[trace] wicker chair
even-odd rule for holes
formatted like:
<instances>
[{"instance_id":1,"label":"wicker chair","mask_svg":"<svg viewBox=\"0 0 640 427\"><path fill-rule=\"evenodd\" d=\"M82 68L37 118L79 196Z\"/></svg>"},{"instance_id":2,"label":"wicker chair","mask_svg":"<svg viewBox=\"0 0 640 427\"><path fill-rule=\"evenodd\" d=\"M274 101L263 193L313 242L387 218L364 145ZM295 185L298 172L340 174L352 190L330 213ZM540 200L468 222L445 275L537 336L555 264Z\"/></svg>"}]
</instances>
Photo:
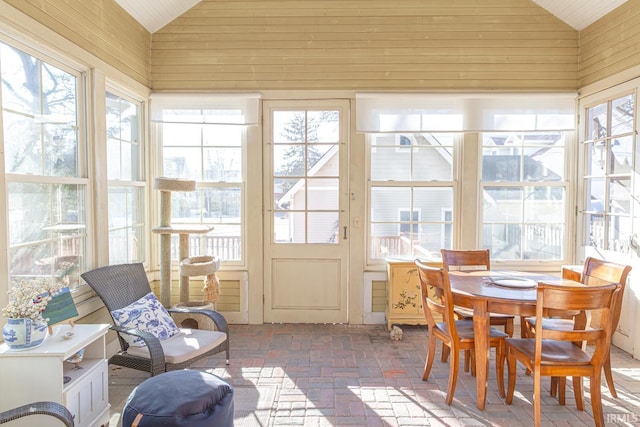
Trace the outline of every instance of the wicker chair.
<instances>
[{"instance_id":1,"label":"wicker chair","mask_svg":"<svg viewBox=\"0 0 640 427\"><path fill-rule=\"evenodd\" d=\"M0 413L0 424L7 423L27 416L36 415L46 415L54 417L61 421L66 427L74 427L74 421L73 416L67 408L57 402L45 401L28 404L5 411Z\"/></svg>"},{"instance_id":2,"label":"wicker chair","mask_svg":"<svg viewBox=\"0 0 640 427\"><path fill-rule=\"evenodd\" d=\"M226 363L229 364L229 335L227 322L221 314L212 310L184 308L170 308L166 310L173 316L178 313L181 318L188 312L189 321L195 321L199 325L213 325L213 330L179 328L182 333L165 340L160 340L149 332L136 329L126 329L115 325L110 328L118 333L121 351L110 358L109 363L149 372L153 376L168 371L186 368L196 361L224 351L226 355ZM140 263L105 266L81 274L81 276L102 300L109 312L124 308L148 294L151 290L144 267ZM131 346L122 336L127 335L141 338L147 346L141 347ZM195 340L200 344L194 346ZM188 346L185 341L191 341Z\"/></svg>"}]
</instances>

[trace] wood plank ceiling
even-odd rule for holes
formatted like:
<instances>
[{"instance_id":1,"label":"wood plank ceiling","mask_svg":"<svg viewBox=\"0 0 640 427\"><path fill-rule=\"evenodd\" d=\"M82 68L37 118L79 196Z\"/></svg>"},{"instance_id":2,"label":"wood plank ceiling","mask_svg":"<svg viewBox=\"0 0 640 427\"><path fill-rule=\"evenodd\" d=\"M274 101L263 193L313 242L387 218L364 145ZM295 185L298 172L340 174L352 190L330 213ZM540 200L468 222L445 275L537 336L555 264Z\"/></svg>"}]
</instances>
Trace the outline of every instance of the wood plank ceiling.
<instances>
[{"instance_id":1,"label":"wood plank ceiling","mask_svg":"<svg viewBox=\"0 0 640 427\"><path fill-rule=\"evenodd\" d=\"M578 31L583 29L627 1L628 0L532 0L536 3ZM115 0L122 7L150 32L153 34L202 0Z\"/></svg>"}]
</instances>

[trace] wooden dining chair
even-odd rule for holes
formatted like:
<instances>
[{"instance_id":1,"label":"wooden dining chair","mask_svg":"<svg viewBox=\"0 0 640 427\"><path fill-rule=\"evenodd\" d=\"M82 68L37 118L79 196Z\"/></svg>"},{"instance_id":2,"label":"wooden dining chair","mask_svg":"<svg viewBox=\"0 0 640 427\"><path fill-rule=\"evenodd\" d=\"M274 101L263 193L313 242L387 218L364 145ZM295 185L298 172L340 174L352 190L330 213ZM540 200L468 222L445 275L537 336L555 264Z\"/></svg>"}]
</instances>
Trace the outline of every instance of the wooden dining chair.
<instances>
[{"instance_id":1,"label":"wooden dining chair","mask_svg":"<svg viewBox=\"0 0 640 427\"><path fill-rule=\"evenodd\" d=\"M612 317L613 331L615 332L620 318L623 296L628 275L631 270L631 266L610 262L591 257L588 257L585 261L580 280L584 285L591 286L612 283L617 283L621 285L620 296L612 310ZM570 312L566 314L556 312L554 318L543 319L542 328L549 328L565 330L570 330L574 328L574 323L578 323L579 327L585 326L587 321L586 312ZM617 394L613 380L610 355L608 355L603 368L607 384L612 397L617 398ZM551 391L554 396L558 391L560 403L564 405L565 376L558 379L552 379ZM535 334L536 318L526 318L525 322L530 334ZM599 313L592 313L591 326L597 326L599 321Z\"/></svg>"},{"instance_id":2,"label":"wooden dining chair","mask_svg":"<svg viewBox=\"0 0 640 427\"><path fill-rule=\"evenodd\" d=\"M602 310L601 324L594 328L584 327L580 329L574 322L575 329L567 330L560 330L544 328L537 330L534 338L510 338L506 340L506 346L508 370L508 386L506 404L512 404L515 389L517 362L521 363L534 375L534 426L540 426L541 418L541 376L560 377L572 376L576 403L578 410L584 410L582 384L582 377L588 376L590 380L591 403L596 426L604 426L604 418L601 399L601 373L603 365L608 357L613 327L613 310L619 298L621 284L611 284L586 287L539 283L537 289L536 323L541 325L546 312L561 309L581 311ZM594 352L587 352L573 343L578 341L593 341L595 345Z\"/></svg>"},{"instance_id":3,"label":"wooden dining chair","mask_svg":"<svg viewBox=\"0 0 640 427\"><path fill-rule=\"evenodd\" d=\"M422 381L427 381L435 358L436 340L439 339L450 351L449 375L447 389L446 403L450 405L454 395L458 376L460 351L469 351L473 354L474 344L474 337L473 320L455 320L453 308L453 298L447 270L426 265L419 260L416 260L422 297L422 304L429 331L429 338L428 349ZM505 355L504 350L506 334L491 327L490 334L490 346L496 348L496 375L500 396L504 396L504 365ZM441 315L444 321L436 323L434 313ZM428 293L429 287L434 287L436 292Z\"/></svg>"},{"instance_id":4,"label":"wooden dining chair","mask_svg":"<svg viewBox=\"0 0 640 427\"><path fill-rule=\"evenodd\" d=\"M490 270L490 253L488 249L484 250L455 250L441 249L444 268L448 271L456 270L463 271L467 271ZM502 326L509 337L512 337L514 332L514 316L503 314L491 313L490 318L490 324L493 326ZM455 313L459 319L473 319L473 310L461 307L455 307Z\"/></svg>"}]
</instances>

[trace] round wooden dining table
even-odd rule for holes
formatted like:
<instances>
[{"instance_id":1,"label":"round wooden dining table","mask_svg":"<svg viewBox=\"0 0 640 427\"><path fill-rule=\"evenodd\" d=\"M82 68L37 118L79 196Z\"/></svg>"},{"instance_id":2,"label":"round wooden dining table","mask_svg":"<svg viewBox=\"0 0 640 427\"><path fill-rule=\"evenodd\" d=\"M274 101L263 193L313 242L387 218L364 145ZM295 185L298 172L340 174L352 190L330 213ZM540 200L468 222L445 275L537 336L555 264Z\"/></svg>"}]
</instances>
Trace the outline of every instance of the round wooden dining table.
<instances>
[{"instance_id":1,"label":"round wooden dining table","mask_svg":"<svg viewBox=\"0 0 640 427\"><path fill-rule=\"evenodd\" d=\"M483 411L485 407L489 367L489 347L490 313L498 313L519 316L536 316L536 286L538 282L579 286L584 286L582 283L547 274L510 271L484 271L449 271L449 277L454 301L456 305L472 309L474 313L473 317L475 341L477 407Z\"/></svg>"}]
</instances>

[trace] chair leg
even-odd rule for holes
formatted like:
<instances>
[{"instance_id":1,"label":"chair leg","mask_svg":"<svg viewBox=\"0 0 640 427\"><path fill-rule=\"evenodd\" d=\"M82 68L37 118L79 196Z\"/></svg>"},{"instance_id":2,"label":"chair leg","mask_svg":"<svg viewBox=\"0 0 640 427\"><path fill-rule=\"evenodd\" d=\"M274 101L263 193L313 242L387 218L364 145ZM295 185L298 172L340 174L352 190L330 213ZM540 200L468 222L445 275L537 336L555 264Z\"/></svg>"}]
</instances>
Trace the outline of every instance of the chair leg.
<instances>
[{"instance_id":1,"label":"chair leg","mask_svg":"<svg viewBox=\"0 0 640 427\"><path fill-rule=\"evenodd\" d=\"M534 338L534 333L530 330L529 325L524 316L520 316L520 334L521 338Z\"/></svg>"},{"instance_id":2,"label":"chair leg","mask_svg":"<svg viewBox=\"0 0 640 427\"><path fill-rule=\"evenodd\" d=\"M476 366L475 349L469 351L470 368L472 377L475 377L476 375Z\"/></svg>"},{"instance_id":3,"label":"chair leg","mask_svg":"<svg viewBox=\"0 0 640 427\"><path fill-rule=\"evenodd\" d=\"M507 349L506 355L507 359L508 381L508 385L505 403L509 405L512 403L513 398L515 389L516 377L517 362L515 356Z\"/></svg>"},{"instance_id":4,"label":"chair leg","mask_svg":"<svg viewBox=\"0 0 640 427\"><path fill-rule=\"evenodd\" d=\"M451 405L455 391L456 387L459 367L459 353L461 353L457 350L451 352L450 357L450 370L447 388L446 404Z\"/></svg>"},{"instance_id":5,"label":"chair leg","mask_svg":"<svg viewBox=\"0 0 640 427\"><path fill-rule=\"evenodd\" d=\"M496 348L496 369L497 383L499 392L499 396L504 398L505 396L504 374L505 352L505 344L503 340Z\"/></svg>"},{"instance_id":6,"label":"chair leg","mask_svg":"<svg viewBox=\"0 0 640 427\"><path fill-rule=\"evenodd\" d=\"M556 391L558 398L559 404L563 406L567 405L566 404L566 377L556 377L556 387L557 387Z\"/></svg>"},{"instance_id":7,"label":"chair leg","mask_svg":"<svg viewBox=\"0 0 640 427\"><path fill-rule=\"evenodd\" d=\"M464 372L468 372L470 371L471 361L471 354L470 350L464 350Z\"/></svg>"},{"instance_id":8,"label":"chair leg","mask_svg":"<svg viewBox=\"0 0 640 427\"><path fill-rule=\"evenodd\" d=\"M582 377L576 375L573 379L574 394L575 396L577 410L584 411L583 393L582 386ZM599 389L600 385L598 385L598 391ZM592 399L593 401L593 394Z\"/></svg>"},{"instance_id":9,"label":"chair leg","mask_svg":"<svg viewBox=\"0 0 640 427\"><path fill-rule=\"evenodd\" d=\"M425 362L425 366L422 378L423 381L427 381L431 369L434 361L435 356L436 344L436 338L431 333L429 337L428 350L427 357Z\"/></svg>"},{"instance_id":10,"label":"chair leg","mask_svg":"<svg viewBox=\"0 0 640 427\"><path fill-rule=\"evenodd\" d=\"M442 346L441 357L441 361L442 363L446 363L448 359L450 351L450 348L443 343Z\"/></svg>"},{"instance_id":11,"label":"chair leg","mask_svg":"<svg viewBox=\"0 0 640 427\"><path fill-rule=\"evenodd\" d=\"M592 408L593 415L596 427L601 427L605 425L601 399L601 375L598 371L597 375L590 376L590 388Z\"/></svg>"},{"instance_id":12,"label":"chair leg","mask_svg":"<svg viewBox=\"0 0 640 427\"><path fill-rule=\"evenodd\" d=\"M613 380L611 365L611 360L610 353L609 353L605 362L603 366L603 368L605 375L606 381L610 392L613 398L617 398L618 397L615 388Z\"/></svg>"},{"instance_id":13,"label":"chair leg","mask_svg":"<svg viewBox=\"0 0 640 427\"><path fill-rule=\"evenodd\" d=\"M534 410L534 426L539 427L541 424L541 377L539 369L533 372L534 378L534 392L533 396Z\"/></svg>"},{"instance_id":14,"label":"chair leg","mask_svg":"<svg viewBox=\"0 0 640 427\"><path fill-rule=\"evenodd\" d=\"M504 328L505 332L510 338L513 337L514 331L514 320L513 318L509 318L508 320L507 318Z\"/></svg>"}]
</instances>

